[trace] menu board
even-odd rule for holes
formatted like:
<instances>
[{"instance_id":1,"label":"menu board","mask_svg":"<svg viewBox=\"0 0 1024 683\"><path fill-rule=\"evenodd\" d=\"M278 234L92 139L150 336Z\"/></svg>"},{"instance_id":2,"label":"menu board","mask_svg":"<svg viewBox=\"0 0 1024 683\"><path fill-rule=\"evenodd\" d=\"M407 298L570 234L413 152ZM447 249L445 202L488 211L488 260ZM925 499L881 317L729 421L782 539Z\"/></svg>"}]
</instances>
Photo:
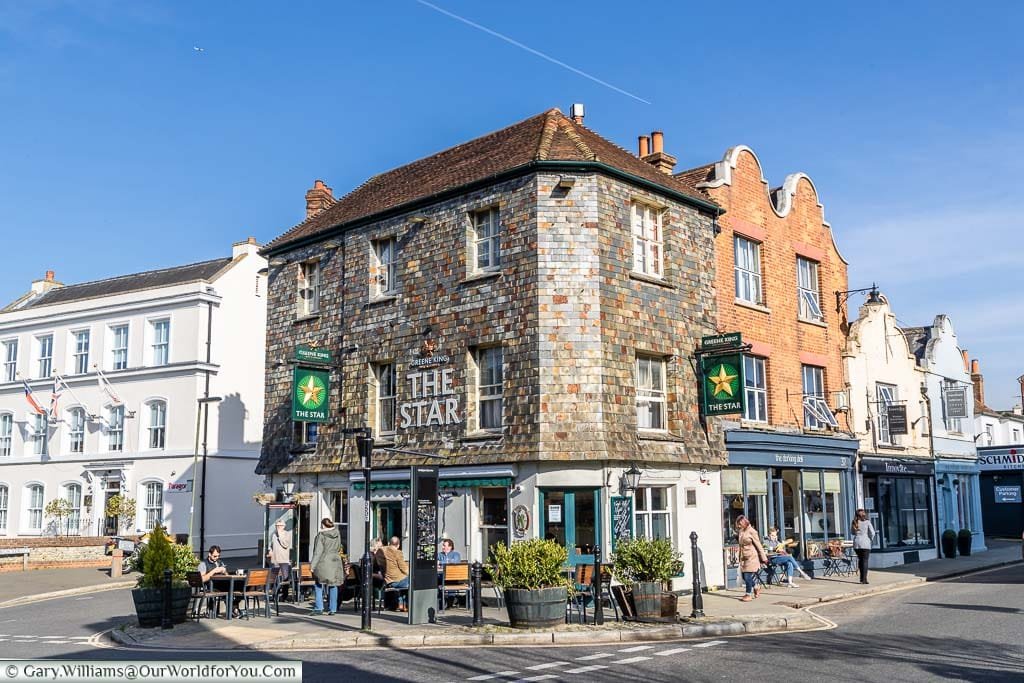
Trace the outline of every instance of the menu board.
<instances>
[{"instance_id":1,"label":"menu board","mask_svg":"<svg viewBox=\"0 0 1024 683\"><path fill-rule=\"evenodd\" d=\"M632 497L625 497L613 496L610 501L611 503L611 528L612 532L611 539L613 553L619 542L631 540L633 537L633 501Z\"/></svg>"}]
</instances>

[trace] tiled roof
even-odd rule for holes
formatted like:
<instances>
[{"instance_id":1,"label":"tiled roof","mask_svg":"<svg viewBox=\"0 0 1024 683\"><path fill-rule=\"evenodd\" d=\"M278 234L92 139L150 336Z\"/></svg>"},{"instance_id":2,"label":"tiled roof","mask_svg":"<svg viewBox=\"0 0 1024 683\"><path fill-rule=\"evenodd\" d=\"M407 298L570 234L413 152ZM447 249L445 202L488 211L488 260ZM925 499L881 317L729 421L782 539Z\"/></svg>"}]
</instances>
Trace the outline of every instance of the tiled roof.
<instances>
[{"instance_id":1,"label":"tiled roof","mask_svg":"<svg viewBox=\"0 0 1024 683\"><path fill-rule=\"evenodd\" d=\"M22 310L132 292L159 287L183 284L188 282L209 280L232 261L231 257L212 260L169 268L149 271L85 283L56 287L20 305L16 302L4 310Z\"/></svg>"},{"instance_id":2,"label":"tiled roof","mask_svg":"<svg viewBox=\"0 0 1024 683\"><path fill-rule=\"evenodd\" d=\"M313 215L269 243L264 249L272 251L293 242L313 237L341 225L372 216L524 166L536 161L600 162L706 205L713 204L688 178L679 178L660 172L655 167L565 116L558 109L552 109L508 127L373 177L322 211Z\"/></svg>"},{"instance_id":3,"label":"tiled roof","mask_svg":"<svg viewBox=\"0 0 1024 683\"><path fill-rule=\"evenodd\" d=\"M710 163L677 173L673 176L685 184L696 187L700 183L710 180L713 176L713 171L716 163ZM703 194L704 190L698 190Z\"/></svg>"},{"instance_id":4,"label":"tiled roof","mask_svg":"<svg viewBox=\"0 0 1024 683\"><path fill-rule=\"evenodd\" d=\"M917 359L917 364L922 366L928 343L930 339L931 327L906 327L901 330L907 340L911 352Z\"/></svg>"}]
</instances>

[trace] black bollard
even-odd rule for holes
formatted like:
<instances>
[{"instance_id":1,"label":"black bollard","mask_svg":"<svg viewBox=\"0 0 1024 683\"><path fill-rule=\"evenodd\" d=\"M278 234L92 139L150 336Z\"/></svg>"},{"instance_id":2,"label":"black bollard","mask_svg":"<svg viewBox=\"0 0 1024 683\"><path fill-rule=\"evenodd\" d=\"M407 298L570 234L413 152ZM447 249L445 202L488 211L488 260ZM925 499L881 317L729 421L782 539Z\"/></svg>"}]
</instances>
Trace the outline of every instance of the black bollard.
<instances>
[{"instance_id":1,"label":"black bollard","mask_svg":"<svg viewBox=\"0 0 1024 683\"><path fill-rule=\"evenodd\" d=\"M473 609L472 626L482 626L482 588L481 584L483 567L479 561L474 561L470 567L471 587L472 594L471 599Z\"/></svg>"},{"instance_id":2,"label":"black bollard","mask_svg":"<svg viewBox=\"0 0 1024 683\"><path fill-rule=\"evenodd\" d=\"M698 535L694 530L690 535L692 550L692 574L693 578L692 589L692 609L691 618L704 618L700 573L700 552L697 543Z\"/></svg>"},{"instance_id":3,"label":"black bollard","mask_svg":"<svg viewBox=\"0 0 1024 683\"><path fill-rule=\"evenodd\" d=\"M161 629L169 629L173 628L173 624L171 616L172 573L170 569L165 569L163 579L163 603L161 625Z\"/></svg>"},{"instance_id":4,"label":"black bollard","mask_svg":"<svg viewBox=\"0 0 1024 683\"><path fill-rule=\"evenodd\" d=\"M367 550L362 559L362 585L360 589L362 593L362 601L361 626L362 630L369 631L372 626L373 590L373 555Z\"/></svg>"},{"instance_id":5,"label":"black bollard","mask_svg":"<svg viewBox=\"0 0 1024 683\"><path fill-rule=\"evenodd\" d=\"M600 546L595 546L594 551L594 573L591 586L592 597L594 601L594 621L596 625L603 625L604 621L602 598L602 574L601 551Z\"/></svg>"}]
</instances>

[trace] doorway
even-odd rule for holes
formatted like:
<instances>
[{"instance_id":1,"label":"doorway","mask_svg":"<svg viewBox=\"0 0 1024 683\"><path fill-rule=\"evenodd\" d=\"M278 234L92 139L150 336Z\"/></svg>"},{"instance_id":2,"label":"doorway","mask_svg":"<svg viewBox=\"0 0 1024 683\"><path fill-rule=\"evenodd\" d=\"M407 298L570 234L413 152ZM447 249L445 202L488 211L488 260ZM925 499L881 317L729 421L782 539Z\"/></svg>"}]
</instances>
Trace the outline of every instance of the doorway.
<instances>
[{"instance_id":1,"label":"doorway","mask_svg":"<svg viewBox=\"0 0 1024 683\"><path fill-rule=\"evenodd\" d=\"M104 535L111 536L117 535L120 529L119 518L117 515L106 515L105 512L110 499L121 493L120 479L110 479L105 481L104 514Z\"/></svg>"},{"instance_id":2,"label":"doorway","mask_svg":"<svg viewBox=\"0 0 1024 683\"><path fill-rule=\"evenodd\" d=\"M391 501L373 503L373 532L376 537L381 539L386 546L392 537L403 538L403 508L401 502Z\"/></svg>"},{"instance_id":3,"label":"doorway","mask_svg":"<svg viewBox=\"0 0 1024 683\"><path fill-rule=\"evenodd\" d=\"M600 542L600 489L561 489L559 490L541 490L541 502L539 526L544 538L554 540L568 549L568 562L572 564L593 562L594 547Z\"/></svg>"}]
</instances>

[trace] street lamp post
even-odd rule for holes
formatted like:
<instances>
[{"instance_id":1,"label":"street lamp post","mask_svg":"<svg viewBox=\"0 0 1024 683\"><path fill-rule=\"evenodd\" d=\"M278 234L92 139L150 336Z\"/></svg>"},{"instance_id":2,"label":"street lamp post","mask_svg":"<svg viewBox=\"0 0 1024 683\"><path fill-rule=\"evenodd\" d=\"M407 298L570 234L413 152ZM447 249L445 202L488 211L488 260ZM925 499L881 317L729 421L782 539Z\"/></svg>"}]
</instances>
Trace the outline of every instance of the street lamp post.
<instances>
[{"instance_id":1,"label":"street lamp post","mask_svg":"<svg viewBox=\"0 0 1024 683\"><path fill-rule=\"evenodd\" d=\"M366 427L356 438L357 449L362 469L364 482L364 512L365 526L364 533L365 549L362 572L363 581L362 592L363 590L361 629L366 630L371 630L371 621L373 596L373 558L371 552L371 504L370 499L371 489L372 454L374 446L373 431Z\"/></svg>"}]
</instances>

